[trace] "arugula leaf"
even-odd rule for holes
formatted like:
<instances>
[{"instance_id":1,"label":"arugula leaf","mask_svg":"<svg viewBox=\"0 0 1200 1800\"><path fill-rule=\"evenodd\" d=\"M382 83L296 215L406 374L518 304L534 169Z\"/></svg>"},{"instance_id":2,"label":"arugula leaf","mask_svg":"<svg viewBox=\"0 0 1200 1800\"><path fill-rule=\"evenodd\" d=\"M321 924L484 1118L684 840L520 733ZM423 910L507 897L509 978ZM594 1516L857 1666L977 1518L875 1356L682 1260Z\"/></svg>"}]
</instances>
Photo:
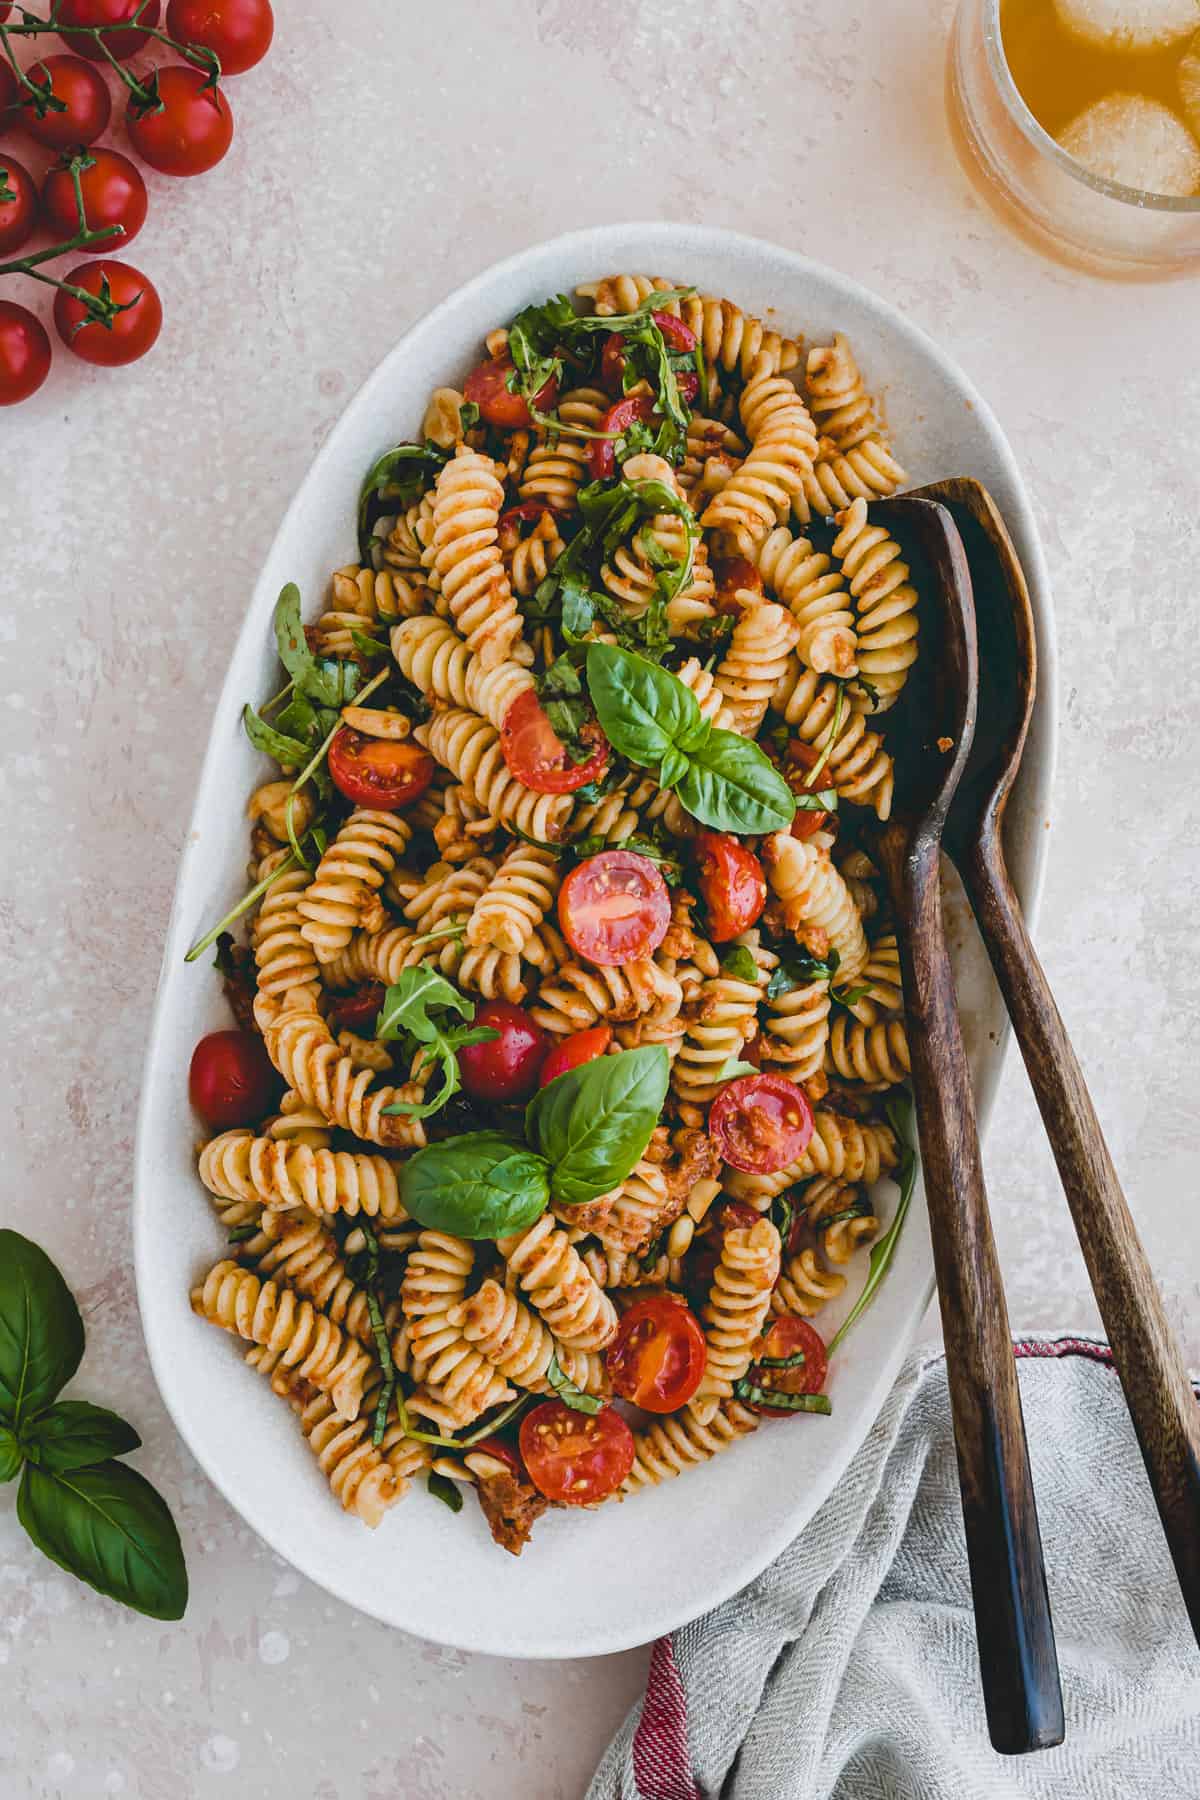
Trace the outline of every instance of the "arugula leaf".
<instances>
[{"instance_id":1,"label":"arugula leaf","mask_svg":"<svg viewBox=\"0 0 1200 1800\"><path fill-rule=\"evenodd\" d=\"M426 1479L429 1493L448 1507L451 1512L456 1514L462 1511L464 1501L460 1485L450 1478L437 1471L431 1471Z\"/></svg>"},{"instance_id":2,"label":"arugula leaf","mask_svg":"<svg viewBox=\"0 0 1200 1800\"><path fill-rule=\"evenodd\" d=\"M578 763L586 762L594 752L595 746L584 741L581 732L592 716L590 707L584 693L580 673L566 653L558 657L535 681L535 689L550 723L572 760Z\"/></svg>"},{"instance_id":3,"label":"arugula leaf","mask_svg":"<svg viewBox=\"0 0 1200 1800\"><path fill-rule=\"evenodd\" d=\"M887 1230L871 1247L866 1282L856 1302L829 1344L827 1353L831 1356L875 1298L892 1262L911 1201L919 1165L919 1159L914 1132L914 1107L911 1093L904 1092L890 1100L885 1109L885 1114L901 1146L901 1162L897 1177L900 1195L893 1218Z\"/></svg>"},{"instance_id":4,"label":"arugula leaf","mask_svg":"<svg viewBox=\"0 0 1200 1800\"><path fill-rule=\"evenodd\" d=\"M701 823L714 829L744 835L758 835L787 828L795 814L795 798L786 782L756 743L733 732L714 728L704 743L690 753L690 766L677 785L678 796L685 809Z\"/></svg>"},{"instance_id":5,"label":"arugula leaf","mask_svg":"<svg viewBox=\"0 0 1200 1800\"><path fill-rule=\"evenodd\" d=\"M287 583L281 591L274 613L275 633L280 659L293 682L295 695L307 698L326 708L339 709L355 696L361 681L361 671L353 661L316 657L309 647L301 620L301 602L299 588L293 583Z\"/></svg>"},{"instance_id":6,"label":"arugula leaf","mask_svg":"<svg viewBox=\"0 0 1200 1800\"><path fill-rule=\"evenodd\" d=\"M464 434L473 429L479 422L481 415L479 406L474 402L465 400L459 408L460 427Z\"/></svg>"},{"instance_id":7,"label":"arugula leaf","mask_svg":"<svg viewBox=\"0 0 1200 1800\"><path fill-rule=\"evenodd\" d=\"M57 1267L38 1245L11 1229L0 1229L0 1421L20 1431L26 1422L50 1404L75 1373L83 1355L85 1333L77 1305Z\"/></svg>"},{"instance_id":8,"label":"arugula leaf","mask_svg":"<svg viewBox=\"0 0 1200 1800\"><path fill-rule=\"evenodd\" d=\"M249 1241L257 1235L259 1227L254 1224L247 1223L230 1228L227 1234L227 1244L236 1245Z\"/></svg>"},{"instance_id":9,"label":"arugula leaf","mask_svg":"<svg viewBox=\"0 0 1200 1800\"><path fill-rule=\"evenodd\" d=\"M427 440L424 444L402 443L392 448L377 459L364 479L360 492L358 515L358 541L361 561L370 561L370 532L373 511L389 506L396 508L409 505L422 494L429 481L450 457L449 451Z\"/></svg>"},{"instance_id":10,"label":"arugula leaf","mask_svg":"<svg viewBox=\"0 0 1200 1800\"><path fill-rule=\"evenodd\" d=\"M375 1036L386 1041L402 1040L413 1050L422 1045L430 1052L430 1060L440 1071L441 1084L431 1098L423 1102L398 1101L383 1109L384 1114L426 1118L440 1110L462 1087L456 1052L467 1045L490 1041L500 1035L494 1028L473 1026L476 1005L441 975L422 964L402 971L398 982L388 988L376 1021ZM430 1015L431 1006L457 1014L469 1023L450 1029Z\"/></svg>"},{"instance_id":11,"label":"arugula leaf","mask_svg":"<svg viewBox=\"0 0 1200 1800\"><path fill-rule=\"evenodd\" d=\"M254 748L271 757L285 767L302 767L310 756L310 746L266 723L248 703L243 707L242 719L246 734Z\"/></svg>"},{"instance_id":12,"label":"arugula leaf","mask_svg":"<svg viewBox=\"0 0 1200 1800\"><path fill-rule=\"evenodd\" d=\"M840 955L836 949L830 949L825 960L814 958L801 944L780 953L778 965L772 973L766 989L766 999L772 1000L785 995L802 986L806 986L818 981L832 981L840 963Z\"/></svg>"},{"instance_id":13,"label":"arugula leaf","mask_svg":"<svg viewBox=\"0 0 1200 1800\"><path fill-rule=\"evenodd\" d=\"M62 1473L89 1466L140 1448L141 1439L131 1425L112 1412L83 1401L67 1401L58 1403L29 1423L23 1442L26 1456L44 1469Z\"/></svg>"},{"instance_id":14,"label":"arugula leaf","mask_svg":"<svg viewBox=\"0 0 1200 1800\"><path fill-rule=\"evenodd\" d=\"M526 1128L530 1139L550 1164L550 1196L561 1205L580 1205L620 1185L632 1171L644 1151L660 1115L668 1087L670 1063L664 1046L654 1045L599 1058L554 1078L532 1098L526 1110Z\"/></svg>"},{"instance_id":15,"label":"arugula leaf","mask_svg":"<svg viewBox=\"0 0 1200 1800\"><path fill-rule=\"evenodd\" d=\"M105 1595L151 1617L170 1621L183 1616L189 1592L179 1535L164 1500L144 1478L120 1462L108 1461L62 1474L26 1462L17 1501L18 1518L35 1545L55 1563Z\"/></svg>"},{"instance_id":16,"label":"arugula leaf","mask_svg":"<svg viewBox=\"0 0 1200 1800\"><path fill-rule=\"evenodd\" d=\"M572 1381L561 1368L556 1355L552 1353L546 1372L546 1378L556 1395L572 1410L591 1415L597 1414L603 1410L603 1402L598 1398L587 1394Z\"/></svg>"},{"instance_id":17,"label":"arugula leaf","mask_svg":"<svg viewBox=\"0 0 1200 1800\"><path fill-rule=\"evenodd\" d=\"M721 961L721 971L732 978L754 985L758 983L758 966L751 951L744 945L734 943Z\"/></svg>"},{"instance_id":18,"label":"arugula leaf","mask_svg":"<svg viewBox=\"0 0 1200 1800\"><path fill-rule=\"evenodd\" d=\"M496 1239L527 1228L544 1212L549 1200L548 1166L545 1158L493 1131L480 1131L453 1137L415 1152L397 1170L401 1199L410 1216L424 1227L471 1239Z\"/></svg>"}]
</instances>

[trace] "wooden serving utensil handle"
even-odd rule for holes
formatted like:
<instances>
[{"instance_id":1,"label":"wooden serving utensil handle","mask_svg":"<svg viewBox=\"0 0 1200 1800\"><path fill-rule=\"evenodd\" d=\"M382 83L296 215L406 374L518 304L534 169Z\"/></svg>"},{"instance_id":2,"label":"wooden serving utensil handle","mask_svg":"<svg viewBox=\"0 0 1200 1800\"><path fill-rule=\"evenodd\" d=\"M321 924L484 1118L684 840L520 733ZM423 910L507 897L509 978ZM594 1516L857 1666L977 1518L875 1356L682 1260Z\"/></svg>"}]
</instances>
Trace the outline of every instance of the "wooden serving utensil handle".
<instances>
[{"instance_id":1,"label":"wooden serving utensil handle","mask_svg":"<svg viewBox=\"0 0 1200 1800\"><path fill-rule=\"evenodd\" d=\"M960 869L1004 998L1047 1131L1144 1460L1194 1633L1200 1641L1200 1409L1106 1144L1082 1072L1029 934L1007 871L997 830L990 830L979 839Z\"/></svg>"},{"instance_id":2,"label":"wooden serving utensil handle","mask_svg":"<svg viewBox=\"0 0 1200 1800\"><path fill-rule=\"evenodd\" d=\"M898 919L914 1095L943 1329L984 1697L991 1743L1001 1753L1014 1754L1057 1745L1064 1736L1063 1705L1026 1439L1006 1305L987 1206L973 1098L943 927L936 842L908 840L902 826L884 831L878 844Z\"/></svg>"}]
</instances>

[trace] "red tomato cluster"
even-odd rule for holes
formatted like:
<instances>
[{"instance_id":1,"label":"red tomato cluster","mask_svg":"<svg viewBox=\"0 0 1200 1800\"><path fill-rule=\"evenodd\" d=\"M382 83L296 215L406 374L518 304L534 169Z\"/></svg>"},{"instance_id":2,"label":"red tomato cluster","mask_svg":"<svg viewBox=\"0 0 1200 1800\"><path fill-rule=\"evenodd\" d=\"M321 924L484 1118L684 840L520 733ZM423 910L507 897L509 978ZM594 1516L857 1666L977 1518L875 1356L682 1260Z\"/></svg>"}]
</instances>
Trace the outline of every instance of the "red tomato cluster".
<instances>
[{"instance_id":1,"label":"red tomato cluster","mask_svg":"<svg viewBox=\"0 0 1200 1800\"><path fill-rule=\"evenodd\" d=\"M35 145L56 155L39 186L26 166L1 149L0 258L20 252L41 228L66 254L80 227L71 158L85 154L89 164L78 172L85 224L91 232L119 225L124 234L96 245L98 251L127 247L143 227L149 206L146 186L136 162L115 148L95 143L109 127L114 105L108 70L153 46L163 8L157 0L60 0L56 30L67 51L47 55L26 69L27 77L52 100L39 117L36 99L0 57L0 138L18 125ZM71 353L94 365L116 366L134 362L151 349L162 327L162 306L153 282L136 267L103 255L70 268L58 290L52 316L58 336ZM182 62L163 65L155 73L158 108L144 108L130 91L123 118L131 146L144 163L163 174L185 177L208 171L228 152L234 130L232 109L222 89L210 86L207 70ZM222 78L249 70L267 54L275 25L270 0L168 0L164 30L175 42L211 50L220 60ZM0 406L20 403L38 390L50 370L51 344L46 328L30 309L0 298ZM11 5L0 3L0 24L10 20ZM151 80L151 69L137 72L143 86ZM101 317L84 296L97 300ZM106 26L103 39L89 34ZM140 13L137 26L123 24Z\"/></svg>"}]
</instances>

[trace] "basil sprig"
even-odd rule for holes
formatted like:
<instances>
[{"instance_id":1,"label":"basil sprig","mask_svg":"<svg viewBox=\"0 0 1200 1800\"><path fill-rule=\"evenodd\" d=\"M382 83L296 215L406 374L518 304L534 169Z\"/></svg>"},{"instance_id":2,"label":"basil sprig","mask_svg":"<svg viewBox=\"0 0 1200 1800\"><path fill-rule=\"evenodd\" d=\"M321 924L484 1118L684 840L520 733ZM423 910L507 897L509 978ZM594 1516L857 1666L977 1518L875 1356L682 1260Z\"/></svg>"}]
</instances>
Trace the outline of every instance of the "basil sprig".
<instances>
[{"instance_id":1,"label":"basil sprig","mask_svg":"<svg viewBox=\"0 0 1200 1800\"><path fill-rule=\"evenodd\" d=\"M17 1517L34 1544L56 1564L105 1595L154 1618L180 1619L187 1603L187 1575L178 1533L164 1500L142 1476L115 1459L141 1445L135 1430L116 1414L84 1401L59 1401L56 1396L76 1372L84 1351L84 1329L76 1303L55 1265L37 1245L10 1229L0 1230L0 1483L20 1477Z\"/></svg>"},{"instance_id":2,"label":"basil sprig","mask_svg":"<svg viewBox=\"0 0 1200 1800\"><path fill-rule=\"evenodd\" d=\"M669 1055L662 1045L652 1045L596 1059L553 1079L534 1096L526 1110L527 1135L550 1164L550 1193L555 1202L568 1206L582 1204L619 1186L636 1166L659 1119L669 1083Z\"/></svg>"},{"instance_id":3,"label":"basil sprig","mask_svg":"<svg viewBox=\"0 0 1200 1800\"><path fill-rule=\"evenodd\" d=\"M434 970L420 965L401 971L399 981L388 988L375 1024L375 1036L385 1041L402 1041L411 1055L421 1046L440 1073L441 1080L436 1092L424 1102L396 1102L383 1109L384 1113L426 1118L440 1110L462 1088L457 1052L465 1046L493 1040L500 1035L494 1028L472 1026L477 1006ZM451 1027L431 1015L431 1008L456 1014L468 1023ZM451 935L440 931L428 937Z\"/></svg>"},{"instance_id":4,"label":"basil sprig","mask_svg":"<svg viewBox=\"0 0 1200 1800\"><path fill-rule=\"evenodd\" d=\"M410 1216L424 1227L469 1239L494 1239L515 1233L533 1224L547 1206L550 1193L547 1159L495 1131L480 1131L457 1136L415 1152L398 1170L400 1197Z\"/></svg>"},{"instance_id":5,"label":"basil sprig","mask_svg":"<svg viewBox=\"0 0 1200 1800\"><path fill-rule=\"evenodd\" d=\"M795 799L782 776L754 742L733 732L715 728L703 717L693 692L672 673L618 646L592 643L587 654L587 684L603 730L615 749L636 765L657 770L661 786L674 787L683 806L699 822L717 830L752 836L785 828L795 815Z\"/></svg>"}]
</instances>

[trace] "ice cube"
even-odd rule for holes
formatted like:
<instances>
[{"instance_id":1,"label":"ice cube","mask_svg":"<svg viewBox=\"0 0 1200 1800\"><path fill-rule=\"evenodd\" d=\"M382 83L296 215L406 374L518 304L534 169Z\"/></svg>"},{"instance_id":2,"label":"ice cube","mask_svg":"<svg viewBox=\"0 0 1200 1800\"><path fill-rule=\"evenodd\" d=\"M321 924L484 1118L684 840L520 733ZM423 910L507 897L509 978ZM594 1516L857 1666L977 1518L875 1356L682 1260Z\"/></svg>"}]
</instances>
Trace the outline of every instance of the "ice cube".
<instances>
[{"instance_id":1,"label":"ice cube","mask_svg":"<svg viewBox=\"0 0 1200 1800\"><path fill-rule=\"evenodd\" d=\"M1188 196L1200 191L1200 144L1184 124L1168 107L1143 95L1114 93L1090 105L1059 133L1057 141L1065 151L1092 172L1128 186L1163 195Z\"/></svg>"},{"instance_id":2,"label":"ice cube","mask_svg":"<svg viewBox=\"0 0 1200 1800\"><path fill-rule=\"evenodd\" d=\"M1194 133L1200 138L1200 35L1180 61L1178 73L1179 89L1185 114Z\"/></svg>"},{"instance_id":3,"label":"ice cube","mask_svg":"<svg viewBox=\"0 0 1200 1800\"><path fill-rule=\"evenodd\" d=\"M1096 45L1117 50L1146 50L1165 45L1200 28L1200 0L1054 0L1059 18L1068 30Z\"/></svg>"}]
</instances>

